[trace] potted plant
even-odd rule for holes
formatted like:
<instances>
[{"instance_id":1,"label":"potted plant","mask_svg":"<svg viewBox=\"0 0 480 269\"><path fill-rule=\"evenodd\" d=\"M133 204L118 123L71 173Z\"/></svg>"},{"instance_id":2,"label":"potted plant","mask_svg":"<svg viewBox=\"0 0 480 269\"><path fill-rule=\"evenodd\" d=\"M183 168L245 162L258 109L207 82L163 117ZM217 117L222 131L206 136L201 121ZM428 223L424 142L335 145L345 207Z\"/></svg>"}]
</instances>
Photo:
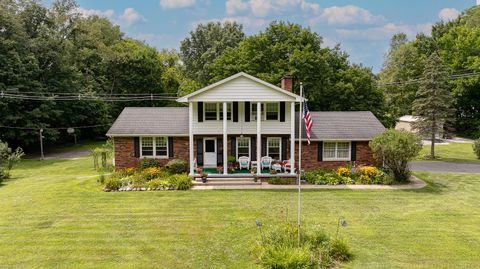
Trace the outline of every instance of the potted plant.
<instances>
[{"instance_id":1,"label":"potted plant","mask_svg":"<svg viewBox=\"0 0 480 269\"><path fill-rule=\"evenodd\" d=\"M203 169L198 169L197 171L200 176L202 180L202 183L207 183L207 179L208 175L207 173L203 173Z\"/></svg>"},{"instance_id":2,"label":"potted plant","mask_svg":"<svg viewBox=\"0 0 480 269\"><path fill-rule=\"evenodd\" d=\"M258 168L255 167L251 168L250 173L252 174L256 174L257 173L257 169Z\"/></svg>"}]
</instances>

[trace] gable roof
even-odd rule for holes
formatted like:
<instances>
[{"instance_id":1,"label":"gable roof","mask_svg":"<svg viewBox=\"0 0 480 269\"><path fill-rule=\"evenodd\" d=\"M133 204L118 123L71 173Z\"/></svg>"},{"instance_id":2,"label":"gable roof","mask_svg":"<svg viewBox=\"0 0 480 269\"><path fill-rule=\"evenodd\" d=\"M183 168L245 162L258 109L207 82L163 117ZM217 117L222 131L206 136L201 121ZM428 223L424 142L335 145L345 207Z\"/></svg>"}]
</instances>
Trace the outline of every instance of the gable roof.
<instances>
[{"instance_id":1,"label":"gable roof","mask_svg":"<svg viewBox=\"0 0 480 269\"><path fill-rule=\"evenodd\" d=\"M198 95L215 88L221 85L231 81L237 78L242 77L249 79L255 82L265 86L269 88L279 92L287 96L292 97L297 101L301 101L303 99L299 95L292 93L272 84L250 75L243 72L240 72L236 74L226 78L208 86L187 95L177 99L178 102L188 102L190 98Z\"/></svg>"},{"instance_id":2,"label":"gable roof","mask_svg":"<svg viewBox=\"0 0 480 269\"><path fill-rule=\"evenodd\" d=\"M311 116L313 121L313 126L311 132L311 140L325 141L342 140L366 141L370 140L377 135L385 131L385 128L380 121L376 118L372 112L368 111L352 111L350 112L344 111L338 112L311 112ZM305 125L302 123L302 141L306 139L306 134ZM296 130L296 136L298 136L298 111L296 114L296 122L295 126Z\"/></svg>"},{"instance_id":3,"label":"gable roof","mask_svg":"<svg viewBox=\"0 0 480 269\"><path fill-rule=\"evenodd\" d=\"M153 135L188 136L188 107L126 107L121 113L107 133L107 136L139 136L144 135L146 136Z\"/></svg>"}]
</instances>

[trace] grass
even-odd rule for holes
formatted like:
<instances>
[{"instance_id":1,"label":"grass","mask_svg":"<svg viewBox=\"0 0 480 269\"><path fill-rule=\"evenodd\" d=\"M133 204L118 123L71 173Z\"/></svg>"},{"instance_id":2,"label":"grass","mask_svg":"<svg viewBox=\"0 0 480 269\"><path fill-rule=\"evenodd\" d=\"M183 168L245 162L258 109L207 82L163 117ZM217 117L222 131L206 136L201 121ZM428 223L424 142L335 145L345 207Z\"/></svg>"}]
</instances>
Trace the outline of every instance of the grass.
<instances>
[{"instance_id":1,"label":"grass","mask_svg":"<svg viewBox=\"0 0 480 269\"><path fill-rule=\"evenodd\" d=\"M480 161L476 156L473 151L471 143L450 143L446 145L435 145L435 156L439 157L438 161L456 162L480 162ZM430 156L430 145L424 145L419 155L418 160L425 160L425 156Z\"/></svg>"},{"instance_id":2,"label":"grass","mask_svg":"<svg viewBox=\"0 0 480 269\"><path fill-rule=\"evenodd\" d=\"M13 173L13 178L0 186L0 268L176 268L258 268L250 252L250 244L260 236L254 220L261 219L265 227L285 220L296 221L297 192L293 190L271 190L135 192L103 193L93 174L91 157L71 161L24 161ZM348 219L349 226L342 229L341 234L349 240L354 256L353 261L343 265L342 268L480 268L480 217L479 210L480 174L417 173L428 182L428 186L420 190L326 190L302 191L302 217L304 226L320 225L333 235L339 215Z\"/></svg>"}]
</instances>

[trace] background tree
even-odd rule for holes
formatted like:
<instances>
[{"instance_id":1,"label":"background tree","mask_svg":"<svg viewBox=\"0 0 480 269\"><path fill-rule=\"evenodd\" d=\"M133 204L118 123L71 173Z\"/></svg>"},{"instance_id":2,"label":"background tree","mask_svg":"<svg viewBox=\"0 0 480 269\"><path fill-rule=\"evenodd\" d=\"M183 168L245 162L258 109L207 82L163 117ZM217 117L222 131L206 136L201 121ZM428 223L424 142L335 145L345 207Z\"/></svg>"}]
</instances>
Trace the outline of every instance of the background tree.
<instances>
[{"instance_id":1,"label":"background tree","mask_svg":"<svg viewBox=\"0 0 480 269\"><path fill-rule=\"evenodd\" d=\"M420 84L419 90L417 91L416 98L413 103L413 115L417 117L417 121L413 123L413 128L419 131L420 134L426 136L431 137L431 149L430 158L435 159L435 149L434 151L436 134L442 132L443 126L448 119L451 119L452 113L452 98L447 84L448 74L441 60L435 52L428 59Z\"/></svg>"},{"instance_id":2,"label":"background tree","mask_svg":"<svg viewBox=\"0 0 480 269\"><path fill-rule=\"evenodd\" d=\"M227 49L235 47L244 39L243 26L235 22L226 22L222 24L219 22L210 22L206 24L199 24L194 31L190 31L190 37L188 37L181 42L181 58L185 65L186 74L190 79L194 80L204 86L210 81L211 77L208 71L209 66Z\"/></svg>"}]
</instances>

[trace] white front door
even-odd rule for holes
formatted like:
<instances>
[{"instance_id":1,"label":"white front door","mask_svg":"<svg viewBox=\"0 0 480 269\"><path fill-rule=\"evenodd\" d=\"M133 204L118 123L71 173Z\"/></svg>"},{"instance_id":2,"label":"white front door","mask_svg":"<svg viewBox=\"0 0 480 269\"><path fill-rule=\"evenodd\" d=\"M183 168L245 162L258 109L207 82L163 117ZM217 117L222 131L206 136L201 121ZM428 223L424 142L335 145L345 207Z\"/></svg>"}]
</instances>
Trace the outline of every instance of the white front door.
<instances>
[{"instance_id":1,"label":"white front door","mask_svg":"<svg viewBox=\"0 0 480 269\"><path fill-rule=\"evenodd\" d=\"M217 147L216 138L204 138L204 167L217 167Z\"/></svg>"}]
</instances>

